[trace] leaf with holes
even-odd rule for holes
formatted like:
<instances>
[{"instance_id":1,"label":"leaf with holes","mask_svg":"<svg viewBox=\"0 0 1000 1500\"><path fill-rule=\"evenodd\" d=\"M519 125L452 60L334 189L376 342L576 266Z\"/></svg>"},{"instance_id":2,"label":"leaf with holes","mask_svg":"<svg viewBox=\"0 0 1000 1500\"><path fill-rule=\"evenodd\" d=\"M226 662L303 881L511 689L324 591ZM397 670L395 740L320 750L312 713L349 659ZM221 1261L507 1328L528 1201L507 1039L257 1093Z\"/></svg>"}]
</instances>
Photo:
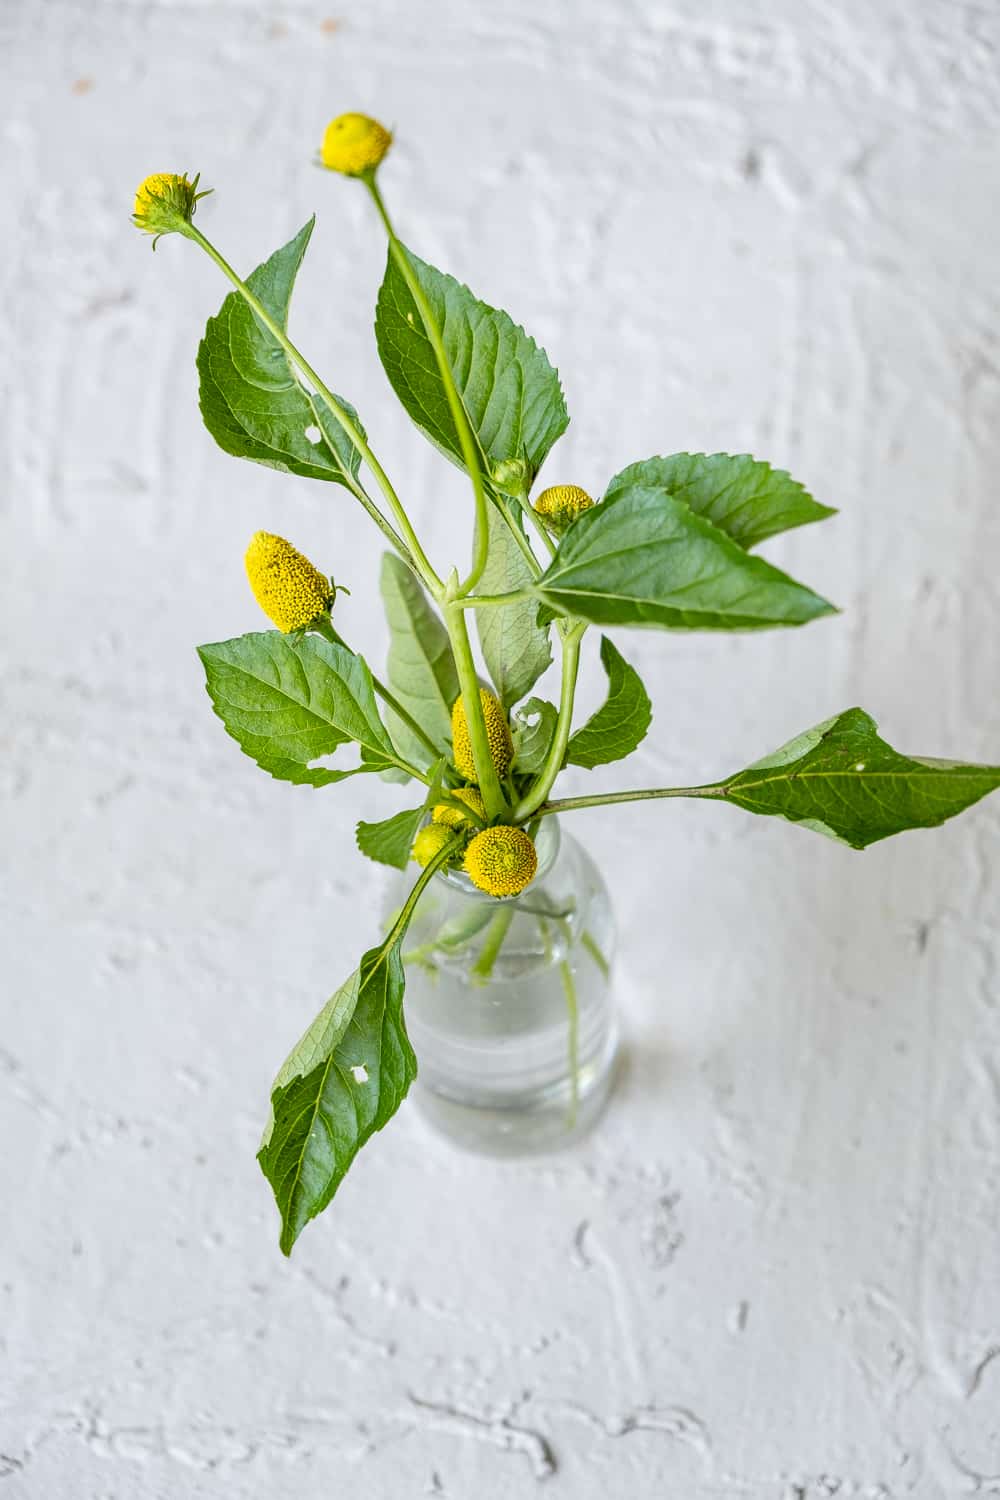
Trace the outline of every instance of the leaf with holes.
<instances>
[{"instance_id":1,"label":"leaf with holes","mask_svg":"<svg viewBox=\"0 0 1000 1500\"><path fill-rule=\"evenodd\" d=\"M261 323L240 294L234 291L227 296L217 316L209 319L198 353L200 407L206 428L225 451L275 469L317 479L349 484L358 474L359 456L324 400L304 387L274 335ZM290 296L315 223L311 218L298 234L248 276L247 284L282 329L286 329ZM355 421L358 416L348 402L341 402Z\"/></svg>"},{"instance_id":2,"label":"leaf with holes","mask_svg":"<svg viewBox=\"0 0 1000 1500\"><path fill-rule=\"evenodd\" d=\"M391 941L365 953L358 970L346 981L307 1032L276 1079L271 1098L271 1121L257 1159L274 1192L282 1223L279 1246L287 1256L305 1225L328 1205L359 1150L396 1112L418 1070L403 1021L402 1002L405 982L400 953L401 931Z\"/></svg>"},{"instance_id":3,"label":"leaf with holes","mask_svg":"<svg viewBox=\"0 0 1000 1500\"><path fill-rule=\"evenodd\" d=\"M904 756L879 737L874 720L860 708L853 708L796 737L782 748L716 786L715 794L753 813L780 816L860 849L905 830L938 826L1000 786L1000 767Z\"/></svg>"},{"instance_id":4,"label":"leaf with holes","mask_svg":"<svg viewBox=\"0 0 1000 1500\"><path fill-rule=\"evenodd\" d=\"M447 361L482 453L490 467L504 460L525 458L533 478L569 420L559 380L544 351L506 313L479 301L462 283L430 266L400 245L429 303L442 334ZM434 351L403 273L391 251L377 303L376 336L380 359L396 394L413 421L445 455L464 468L462 451Z\"/></svg>"},{"instance_id":5,"label":"leaf with holes","mask_svg":"<svg viewBox=\"0 0 1000 1500\"><path fill-rule=\"evenodd\" d=\"M198 648L213 706L227 731L247 754L275 778L317 787L333 783L362 771L379 771L397 763L395 752L377 711L369 668L361 656L312 634L296 639L269 630ZM352 770L312 766L312 762L352 741L361 748L361 764Z\"/></svg>"},{"instance_id":6,"label":"leaf with holes","mask_svg":"<svg viewBox=\"0 0 1000 1500\"><path fill-rule=\"evenodd\" d=\"M405 869L409 861L413 842L426 810L423 804L416 809L402 811L380 822L372 823L361 821L357 824L356 837L359 850L370 859L401 870Z\"/></svg>"},{"instance_id":7,"label":"leaf with holes","mask_svg":"<svg viewBox=\"0 0 1000 1500\"><path fill-rule=\"evenodd\" d=\"M717 527L746 550L773 535L835 515L836 511L815 501L805 488L786 473L747 455L679 453L668 457L656 457L632 464L615 476L606 489L605 500L636 485L665 490Z\"/></svg>"},{"instance_id":8,"label":"leaf with holes","mask_svg":"<svg viewBox=\"0 0 1000 1500\"><path fill-rule=\"evenodd\" d=\"M458 674L446 629L411 570L393 553L383 555L380 586L390 632L390 643L387 668L388 685L404 709L415 718L444 756L451 757L451 708L459 694ZM390 708L386 714L393 740L404 757L423 770L433 759L427 747Z\"/></svg>"},{"instance_id":9,"label":"leaf with holes","mask_svg":"<svg viewBox=\"0 0 1000 1500\"><path fill-rule=\"evenodd\" d=\"M554 734L558 717L558 709L550 702L532 696L515 712L512 728L515 751L515 770L520 774L535 775L542 769Z\"/></svg>"},{"instance_id":10,"label":"leaf with holes","mask_svg":"<svg viewBox=\"0 0 1000 1500\"><path fill-rule=\"evenodd\" d=\"M552 660L548 626L540 627L537 622L538 602L530 598L502 607L491 606L476 611L477 628L484 658L497 694L508 709L528 693ZM505 510L510 522L491 504L489 512L489 547L486 565L478 586L482 594L505 594L529 588L534 575L512 532L515 526L523 537L520 517Z\"/></svg>"},{"instance_id":11,"label":"leaf with holes","mask_svg":"<svg viewBox=\"0 0 1000 1500\"><path fill-rule=\"evenodd\" d=\"M566 762L589 768L623 759L633 752L645 737L652 719L651 703L639 675L607 637L602 637L600 650L601 660L608 677L608 695L606 701L584 726L572 735L567 745Z\"/></svg>"},{"instance_id":12,"label":"leaf with holes","mask_svg":"<svg viewBox=\"0 0 1000 1500\"><path fill-rule=\"evenodd\" d=\"M417 1063L406 1032L402 1009L405 978L400 949L419 898L449 853L445 849L420 875L385 941L365 954L358 968L331 998L286 1060L272 1086L270 1117L257 1158L273 1190L281 1218L280 1247L287 1256L304 1226L329 1204L359 1150L396 1112L417 1072Z\"/></svg>"},{"instance_id":13,"label":"leaf with holes","mask_svg":"<svg viewBox=\"0 0 1000 1500\"><path fill-rule=\"evenodd\" d=\"M724 532L663 489L634 484L580 516L565 534L537 587L543 605L565 614L573 614L600 625L626 625L675 629L746 630L799 625L835 611L832 605L759 557L748 554Z\"/></svg>"}]
</instances>

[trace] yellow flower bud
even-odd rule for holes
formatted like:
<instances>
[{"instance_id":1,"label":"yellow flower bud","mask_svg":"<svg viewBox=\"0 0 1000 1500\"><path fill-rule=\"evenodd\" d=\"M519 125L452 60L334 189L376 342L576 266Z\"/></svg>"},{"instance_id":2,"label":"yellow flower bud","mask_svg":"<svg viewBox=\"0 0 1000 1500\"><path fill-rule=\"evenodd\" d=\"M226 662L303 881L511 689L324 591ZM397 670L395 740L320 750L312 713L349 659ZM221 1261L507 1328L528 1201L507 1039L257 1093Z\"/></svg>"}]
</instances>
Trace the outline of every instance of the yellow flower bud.
<instances>
[{"instance_id":1,"label":"yellow flower bud","mask_svg":"<svg viewBox=\"0 0 1000 1500\"><path fill-rule=\"evenodd\" d=\"M199 175L189 182L186 174L153 173L140 184L135 196L133 220L137 227L158 237L163 234L173 232L187 233L187 228L193 218L198 201L209 193L197 191Z\"/></svg>"},{"instance_id":2,"label":"yellow flower bud","mask_svg":"<svg viewBox=\"0 0 1000 1500\"><path fill-rule=\"evenodd\" d=\"M593 507L596 502L581 488L574 485L558 485L547 488L539 495L533 506L534 511L547 527L557 534L561 534L585 511Z\"/></svg>"},{"instance_id":3,"label":"yellow flower bud","mask_svg":"<svg viewBox=\"0 0 1000 1500\"><path fill-rule=\"evenodd\" d=\"M329 612L335 596L329 580L302 554L283 538L260 530L253 536L245 556L246 571L254 596L265 614L284 633L304 628Z\"/></svg>"},{"instance_id":4,"label":"yellow flower bud","mask_svg":"<svg viewBox=\"0 0 1000 1500\"><path fill-rule=\"evenodd\" d=\"M393 135L374 119L359 113L346 113L332 120L326 128L320 152L321 162L327 168L347 175L356 176L376 169L390 148Z\"/></svg>"},{"instance_id":5,"label":"yellow flower bud","mask_svg":"<svg viewBox=\"0 0 1000 1500\"><path fill-rule=\"evenodd\" d=\"M452 829L467 828L474 822L458 809L446 803L441 803L433 807L432 816L433 822ZM453 789L450 794L454 798L466 804L476 812L482 820L486 818L486 810L482 795L476 786Z\"/></svg>"},{"instance_id":6,"label":"yellow flower bud","mask_svg":"<svg viewBox=\"0 0 1000 1500\"><path fill-rule=\"evenodd\" d=\"M421 828L416 835L412 848L412 858L422 867L426 867L441 851L453 836L452 830L438 823L433 822Z\"/></svg>"},{"instance_id":7,"label":"yellow flower bud","mask_svg":"<svg viewBox=\"0 0 1000 1500\"><path fill-rule=\"evenodd\" d=\"M506 775L513 758L513 746L507 717L497 697L486 688L480 688L480 697L491 759L499 777ZM453 706L451 720L454 762L461 775L471 782L478 781L463 698L460 695Z\"/></svg>"},{"instance_id":8,"label":"yellow flower bud","mask_svg":"<svg viewBox=\"0 0 1000 1500\"><path fill-rule=\"evenodd\" d=\"M523 829L502 825L481 830L470 842L465 852L464 867L474 884L481 890L495 897L514 896L524 890L534 877L537 869L537 854L532 840Z\"/></svg>"}]
</instances>

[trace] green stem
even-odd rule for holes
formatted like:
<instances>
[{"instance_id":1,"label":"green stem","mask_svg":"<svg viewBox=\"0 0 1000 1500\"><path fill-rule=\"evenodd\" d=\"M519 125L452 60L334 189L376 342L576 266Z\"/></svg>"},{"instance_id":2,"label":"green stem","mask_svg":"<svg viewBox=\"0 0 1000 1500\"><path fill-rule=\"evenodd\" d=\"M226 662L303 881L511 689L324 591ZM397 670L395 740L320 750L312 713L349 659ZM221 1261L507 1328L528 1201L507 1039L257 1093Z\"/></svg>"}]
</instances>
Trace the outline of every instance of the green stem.
<instances>
[{"instance_id":1,"label":"green stem","mask_svg":"<svg viewBox=\"0 0 1000 1500\"><path fill-rule=\"evenodd\" d=\"M523 555L533 576L537 578L541 576L542 570L528 539L519 525L512 519L505 501L498 498L495 503L501 515L516 544ZM518 504L523 507L523 501L518 497Z\"/></svg>"},{"instance_id":2,"label":"green stem","mask_svg":"<svg viewBox=\"0 0 1000 1500\"><path fill-rule=\"evenodd\" d=\"M541 809L563 764L571 729L576 682L579 668L580 645L586 625L581 622L573 625L563 636L563 651L561 681L560 706L553 739L541 771L527 794L515 808L515 821L522 822Z\"/></svg>"},{"instance_id":3,"label":"green stem","mask_svg":"<svg viewBox=\"0 0 1000 1500\"><path fill-rule=\"evenodd\" d=\"M499 908L493 916L478 958L471 971L479 983L486 983L492 974L494 966L515 914L514 903Z\"/></svg>"},{"instance_id":4,"label":"green stem","mask_svg":"<svg viewBox=\"0 0 1000 1500\"><path fill-rule=\"evenodd\" d=\"M442 584L422 548L399 498L357 424L296 347L291 342L283 329L220 253L200 231L190 226L190 238L200 245L241 295L260 321L323 399L337 422L374 475L388 502L423 580L435 595L440 593ZM388 536L391 531L360 485L352 485L353 492Z\"/></svg>"},{"instance_id":5,"label":"green stem","mask_svg":"<svg viewBox=\"0 0 1000 1500\"><path fill-rule=\"evenodd\" d=\"M581 944L590 955L603 977L608 980L610 973L610 966L606 957L590 932L586 930L581 935Z\"/></svg>"},{"instance_id":6,"label":"green stem","mask_svg":"<svg viewBox=\"0 0 1000 1500\"><path fill-rule=\"evenodd\" d=\"M508 808L490 752L480 696L480 689L464 614L460 602L443 605L443 614L455 659L477 777L488 815L491 819L506 814Z\"/></svg>"},{"instance_id":7,"label":"green stem","mask_svg":"<svg viewBox=\"0 0 1000 1500\"><path fill-rule=\"evenodd\" d=\"M427 337L432 347L461 449L464 463L472 484L476 508L475 541L472 569L459 590L463 595L471 591L478 582L485 568L488 554L488 527L487 502L482 473L482 453L463 401L455 382L441 331L430 303L412 266L407 252L397 237L373 173L368 173L363 178L388 236L390 252L402 275L420 314Z\"/></svg>"},{"instance_id":8,"label":"green stem","mask_svg":"<svg viewBox=\"0 0 1000 1500\"><path fill-rule=\"evenodd\" d=\"M518 498L523 513L527 516L541 540L550 558L555 555L556 545L525 495Z\"/></svg>"},{"instance_id":9,"label":"green stem","mask_svg":"<svg viewBox=\"0 0 1000 1500\"><path fill-rule=\"evenodd\" d=\"M568 1122L568 1127L572 1128L576 1124L579 1100L579 1015L577 993L572 969L568 960L564 959L559 964L560 975L566 1000L568 1020L568 1044L571 1098Z\"/></svg>"},{"instance_id":10,"label":"green stem","mask_svg":"<svg viewBox=\"0 0 1000 1500\"><path fill-rule=\"evenodd\" d=\"M538 815L543 816L596 806L613 805L645 800L672 798L726 798L729 789L721 785L659 789L646 789L616 793L602 794L555 800L548 802L538 808Z\"/></svg>"},{"instance_id":11,"label":"green stem","mask_svg":"<svg viewBox=\"0 0 1000 1500\"><path fill-rule=\"evenodd\" d=\"M432 878L446 863L453 853L461 837L456 833L429 862L421 873L406 899L382 945L383 951L388 950L407 930L415 908L424 890Z\"/></svg>"}]
</instances>

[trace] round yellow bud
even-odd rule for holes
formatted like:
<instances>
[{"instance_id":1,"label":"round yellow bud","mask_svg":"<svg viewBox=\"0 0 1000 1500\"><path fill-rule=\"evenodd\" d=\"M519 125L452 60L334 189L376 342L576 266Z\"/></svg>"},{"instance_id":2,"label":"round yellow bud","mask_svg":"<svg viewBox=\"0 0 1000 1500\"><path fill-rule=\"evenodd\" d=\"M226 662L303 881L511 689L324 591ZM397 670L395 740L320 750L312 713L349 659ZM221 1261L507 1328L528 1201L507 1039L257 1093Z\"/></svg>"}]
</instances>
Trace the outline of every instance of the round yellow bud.
<instances>
[{"instance_id":1,"label":"round yellow bud","mask_svg":"<svg viewBox=\"0 0 1000 1500\"><path fill-rule=\"evenodd\" d=\"M480 688L480 697L491 759L499 777L506 775L513 758L513 746L507 717L497 697L486 688ZM454 763L462 776L474 783L478 781L463 698L460 696L453 705L451 720Z\"/></svg>"},{"instance_id":2,"label":"round yellow bud","mask_svg":"<svg viewBox=\"0 0 1000 1500\"><path fill-rule=\"evenodd\" d=\"M374 119L360 113L346 113L332 120L326 128L320 152L322 164L329 169L348 175L355 176L374 170L385 156L392 142L392 134Z\"/></svg>"},{"instance_id":3,"label":"round yellow bud","mask_svg":"<svg viewBox=\"0 0 1000 1500\"><path fill-rule=\"evenodd\" d=\"M155 173L146 177L137 190L134 203L133 222L143 231L157 236L172 232L186 233L196 209L197 202L209 193L197 191L199 175L189 182L186 174Z\"/></svg>"},{"instance_id":4,"label":"round yellow bud","mask_svg":"<svg viewBox=\"0 0 1000 1500\"><path fill-rule=\"evenodd\" d=\"M514 896L524 890L534 877L537 869L537 854L532 840L523 829L502 825L481 830L470 842L465 852L464 867L474 884L481 890L495 897Z\"/></svg>"},{"instance_id":5,"label":"round yellow bud","mask_svg":"<svg viewBox=\"0 0 1000 1500\"><path fill-rule=\"evenodd\" d=\"M535 513L552 531L561 534L584 512L594 506L595 502L582 488L574 485L557 485L545 489L538 497L533 506Z\"/></svg>"},{"instance_id":6,"label":"round yellow bud","mask_svg":"<svg viewBox=\"0 0 1000 1500\"><path fill-rule=\"evenodd\" d=\"M441 851L453 836L452 831L441 824L432 822L419 830L414 840L411 853L413 859L422 867L426 867Z\"/></svg>"},{"instance_id":7,"label":"round yellow bud","mask_svg":"<svg viewBox=\"0 0 1000 1500\"><path fill-rule=\"evenodd\" d=\"M435 805L432 812L433 822L452 829L467 828L473 821L455 807L446 803ZM486 819L486 810L482 795L476 786L453 789L449 795L467 805L482 819Z\"/></svg>"},{"instance_id":8,"label":"round yellow bud","mask_svg":"<svg viewBox=\"0 0 1000 1500\"><path fill-rule=\"evenodd\" d=\"M329 612L335 596L330 581L302 554L283 538L260 530L253 537L245 555L245 566L252 591L263 612L284 633L304 628Z\"/></svg>"}]
</instances>

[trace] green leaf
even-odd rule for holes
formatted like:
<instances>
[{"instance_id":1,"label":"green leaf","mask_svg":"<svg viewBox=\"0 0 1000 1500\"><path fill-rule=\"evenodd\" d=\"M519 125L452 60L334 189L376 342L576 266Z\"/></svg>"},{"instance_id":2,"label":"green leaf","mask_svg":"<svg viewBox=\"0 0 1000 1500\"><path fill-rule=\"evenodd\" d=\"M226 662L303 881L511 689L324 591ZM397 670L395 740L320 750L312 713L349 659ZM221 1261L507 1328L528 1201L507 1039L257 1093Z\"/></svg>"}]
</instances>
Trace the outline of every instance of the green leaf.
<instances>
[{"instance_id":1,"label":"green leaf","mask_svg":"<svg viewBox=\"0 0 1000 1500\"><path fill-rule=\"evenodd\" d=\"M372 860L403 870L408 864L414 839L425 812L424 804L415 809L402 811L387 819L374 823L360 821L357 826L356 837L359 850Z\"/></svg>"},{"instance_id":2,"label":"green leaf","mask_svg":"<svg viewBox=\"0 0 1000 1500\"><path fill-rule=\"evenodd\" d=\"M551 702L532 697L517 710L512 727L515 750L515 768L518 773L534 775L541 771L554 734L559 711Z\"/></svg>"},{"instance_id":3,"label":"green leaf","mask_svg":"<svg viewBox=\"0 0 1000 1500\"><path fill-rule=\"evenodd\" d=\"M310 633L294 640L275 630L198 647L213 705L228 732L254 761L275 778L319 787L363 771L379 771L395 762L394 750L376 709L370 672L362 657ZM361 748L361 764L352 770L312 766L316 759L330 754L348 742L356 742Z\"/></svg>"},{"instance_id":4,"label":"green leaf","mask_svg":"<svg viewBox=\"0 0 1000 1500\"><path fill-rule=\"evenodd\" d=\"M582 515L567 531L538 586L543 604L601 625L625 625L679 629L736 630L798 625L835 611L832 605L758 557L749 555L723 532L664 490L635 484Z\"/></svg>"},{"instance_id":5,"label":"green leaf","mask_svg":"<svg viewBox=\"0 0 1000 1500\"><path fill-rule=\"evenodd\" d=\"M484 608L476 612L477 628L485 662L501 702L508 709L528 693L552 661L548 627L542 628L537 624L538 600L529 598L509 606ZM528 588L533 583L533 576L526 559L513 537L510 526L523 530L519 515L513 515L509 525L495 505L489 507L489 546L487 563L478 587L482 594L504 594Z\"/></svg>"},{"instance_id":6,"label":"green leaf","mask_svg":"<svg viewBox=\"0 0 1000 1500\"><path fill-rule=\"evenodd\" d=\"M401 1010L405 981L400 952L405 923L383 945L364 954L360 966L329 1001L279 1072L271 1093L272 1118L257 1158L273 1190L282 1221L280 1247L287 1256L304 1226L329 1204L360 1148L394 1115L416 1074L416 1060L407 1036Z\"/></svg>"},{"instance_id":7,"label":"green leaf","mask_svg":"<svg viewBox=\"0 0 1000 1500\"><path fill-rule=\"evenodd\" d=\"M446 629L411 570L395 554L388 553L383 556L380 587L391 634L387 669L388 685L403 707L416 719L444 755L451 757L451 708L460 693L458 675ZM386 714L393 740L406 759L424 770L431 761L428 749L390 709Z\"/></svg>"},{"instance_id":8,"label":"green leaf","mask_svg":"<svg viewBox=\"0 0 1000 1500\"><path fill-rule=\"evenodd\" d=\"M544 351L505 313L477 300L467 288L402 247L441 328L448 363L483 455L490 466L509 459L526 459L532 479L569 420L557 372L552 368ZM464 468L461 447L433 348L425 332L420 313L391 250L377 303L376 336L379 355L392 387L414 423L450 458Z\"/></svg>"},{"instance_id":9,"label":"green leaf","mask_svg":"<svg viewBox=\"0 0 1000 1500\"><path fill-rule=\"evenodd\" d=\"M656 457L630 465L608 483L605 500L635 486L662 488L689 506L747 550L770 536L832 516L836 511L815 501L805 488L788 474L748 455L678 453L668 457Z\"/></svg>"},{"instance_id":10,"label":"green leaf","mask_svg":"<svg viewBox=\"0 0 1000 1500\"><path fill-rule=\"evenodd\" d=\"M904 830L938 826L1000 786L1000 768L901 755L879 737L874 720L860 708L853 708L801 735L751 767L718 784L720 796L753 813L782 816L859 849Z\"/></svg>"},{"instance_id":11,"label":"green leaf","mask_svg":"<svg viewBox=\"0 0 1000 1500\"><path fill-rule=\"evenodd\" d=\"M565 761L588 768L622 759L633 752L646 735L652 718L651 704L638 673L622 656L607 637L602 637L600 652L601 660L609 679L607 699L600 709L569 739Z\"/></svg>"},{"instance_id":12,"label":"green leaf","mask_svg":"<svg viewBox=\"0 0 1000 1500\"><path fill-rule=\"evenodd\" d=\"M198 352L199 396L204 425L224 451L276 469L318 479L346 483L358 473L359 457L322 398L304 389L279 343L257 318L238 291L228 294L217 316L209 320ZM311 218L299 233L250 275L247 284L282 328L286 328L290 297L315 222ZM315 442L305 435L310 428L319 431ZM356 419L354 409L344 400L344 408Z\"/></svg>"}]
</instances>

